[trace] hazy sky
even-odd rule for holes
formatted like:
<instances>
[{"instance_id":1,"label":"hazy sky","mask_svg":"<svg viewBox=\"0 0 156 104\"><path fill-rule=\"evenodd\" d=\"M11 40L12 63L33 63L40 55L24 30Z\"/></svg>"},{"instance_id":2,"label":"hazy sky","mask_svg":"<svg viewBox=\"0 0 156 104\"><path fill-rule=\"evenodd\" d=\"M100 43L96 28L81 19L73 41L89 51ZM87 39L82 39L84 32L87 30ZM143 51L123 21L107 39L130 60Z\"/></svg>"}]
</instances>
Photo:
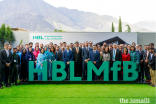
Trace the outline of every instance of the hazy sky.
<instances>
[{"instance_id":1,"label":"hazy sky","mask_svg":"<svg viewBox=\"0 0 156 104\"><path fill-rule=\"evenodd\" d=\"M123 22L127 22L132 24L140 21L149 20L156 20L156 0L43 0L55 7L65 7L69 9L76 9L81 11L90 12L96 13L100 15L109 15L114 17L119 18L120 15Z\"/></svg>"}]
</instances>

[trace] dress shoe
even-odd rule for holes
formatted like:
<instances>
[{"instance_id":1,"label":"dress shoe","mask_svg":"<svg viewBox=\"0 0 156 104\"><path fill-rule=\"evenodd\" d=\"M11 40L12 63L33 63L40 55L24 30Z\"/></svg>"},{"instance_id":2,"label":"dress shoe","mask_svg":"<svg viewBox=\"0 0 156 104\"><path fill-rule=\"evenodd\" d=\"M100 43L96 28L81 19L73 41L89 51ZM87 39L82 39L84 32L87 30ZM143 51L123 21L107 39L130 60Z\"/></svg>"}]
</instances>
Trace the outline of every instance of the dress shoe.
<instances>
[{"instance_id":1,"label":"dress shoe","mask_svg":"<svg viewBox=\"0 0 156 104\"><path fill-rule=\"evenodd\" d=\"M18 86L17 82L15 85Z\"/></svg>"},{"instance_id":2,"label":"dress shoe","mask_svg":"<svg viewBox=\"0 0 156 104\"><path fill-rule=\"evenodd\" d=\"M154 87L156 87L156 85L151 86Z\"/></svg>"},{"instance_id":3,"label":"dress shoe","mask_svg":"<svg viewBox=\"0 0 156 104\"><path fill-rule=\"evenodd\" d=\"M151 86L153 86L153 84L148 85Z\"/></svg>"},{"instance_id":4,"label":"dress shoe","mask_svg":"<svg viewBox=\"0 0 156 104\"><path fill-rule=\"evenodd\" d=\"M0 87L0 89L3 89L3 87Z\"/></svg>"},{"instance_id":5,"label":"dress shoe","mask_svg":"<svg viewBox=\"0 0 156 104\"><path fill-rule=\"evenodd\" d=\"M9 85L5 86L8 87L12 87Z\"/></svg>"}]
</instances>

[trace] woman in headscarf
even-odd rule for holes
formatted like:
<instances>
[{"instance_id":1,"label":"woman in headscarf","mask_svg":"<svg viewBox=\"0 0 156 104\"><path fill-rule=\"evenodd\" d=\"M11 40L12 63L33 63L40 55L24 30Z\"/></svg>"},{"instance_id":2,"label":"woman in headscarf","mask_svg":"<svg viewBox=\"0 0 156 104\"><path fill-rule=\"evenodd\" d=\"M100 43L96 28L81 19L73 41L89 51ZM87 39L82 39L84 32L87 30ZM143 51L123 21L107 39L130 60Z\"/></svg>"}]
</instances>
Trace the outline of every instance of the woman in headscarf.
<instances>
[{"instance_id":1,"label":"woman in headscarf","mask_svg":"<svg viewBox=\"0 0 156 104\"><path fill-rule=\"evenodd\" d=\"M20 72L21 78L21 82L26 82L26 79L28 79L28 74L27 70L26 57L25 58L27 51L25 48L22 50L21 63L21 68Z\"/></svg>"},{"instance_id":2,"label":"woman in headscarf","mask_svg":"<svg viewBox=\"0 0 156 104\"><path fill-rule=\"evenodd\" d=\"M140 66L139 68L140 61L140 58L139 53L135 51L135 46L131 46L131 50L130 54L131 58L131 61L135 62L137 66L136 70L139 74L140 70ZM139 76L137 80L139 83Z\"/></svg>"},{"instance_id":3,"label":"woman in headscarf","mask_svg":"<svg viewBox=\"0 0 156 104\"><path fill-rule=\"evenodd\" d=\"M40 53L39 53L37 58L36 69L42 69L43 67L43 61L46 61L46 55L44 53L44 49L42 48ZM38 80L42 80L42 73L38 73Z\"/></svg>"},{"instance_id":4,"label":"woman in headscarf","mask_svg":"<svg viewBox=\"0 0 156 104\"><path fill-rule=\"evenodd\" d=\"M35 47L35 51L34 49L33 54L35 57L35 63L38 63L37 62L37 59L39 52L40 54L39 47L37 44ZM36 77L38 77L36 72L35 74L34 72L34 76L35 80L39 79ZM36 68L36 64L35 65L35 69Z\"/></svg>"},{"instance_id":5,"label":"woman in headscarf","mask_svg":"<svg viewBox=\"0 0 156 104\"><path fill-rule=\"evenodd\" d=\"M35 57L32 52L32 47L29 47L28 50L28 52L25 56L27 68L27 72L29 72L29 61L35 61Z\"/></svg>"},{"instance_id":6,"label":"woman in headscarf","mask_svg":"<svg viewBox=\"0 0 156 104\"><path fill-rule=\"evenodd\" d=\"M52 46L49 53L49 80L53 79L52 78L52 62L57 60L58 56L56 51L54 47L55 46Z\"/></svg>"}]
</instances>

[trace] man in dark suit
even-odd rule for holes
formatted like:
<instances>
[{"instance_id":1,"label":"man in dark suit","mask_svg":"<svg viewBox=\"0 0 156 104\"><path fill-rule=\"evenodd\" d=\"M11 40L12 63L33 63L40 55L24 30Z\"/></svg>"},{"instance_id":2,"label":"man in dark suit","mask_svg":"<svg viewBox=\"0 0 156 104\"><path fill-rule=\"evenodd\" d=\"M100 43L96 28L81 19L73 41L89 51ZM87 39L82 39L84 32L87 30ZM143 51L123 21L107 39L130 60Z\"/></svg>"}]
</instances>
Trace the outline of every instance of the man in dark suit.
<instances>
[{"instance_id":1,"label":"man in dark suit","mask_svg":"<svg viewBox=\"0 0 156 104\"><path fill-rule=\"evenodd\" d=\"M83 65L82 72L82 79L85 80L87 79L87 63L89 60L89 52L93 49L89 47L88 46L88 42L85 42L85 46L82 50L82 67Z\"/></svg>"},{"instance_id":2,"label":"man in dark suit","mask_svg":"<svg viewBox=\"0 0 156 104\"><path fill-rule=\"evenodd\" d=\"M57 61L63 61L63 53L65 49L63 48L65 47L62 47L56 46L56 52L58 56ZM57 76L59 77L63 74L60 73L58 73ZM61 66L59 65L57 66L58 70ZM61 47L61 51L60 49Z\"/></svg>"},{"instance_id":3,"label":"man in dark suit","mask_svg":"<svg viewBox=\"0 0 156 104\"><path fill-rule=\"evenodd\" d=\"M116 61L122 61L122 57L121 52L118 48L117 50L117 44L115 43L114 42L113 47L110 51L111 61L111 67L113 67L113 63ZM121 71L118 71L118 80L122 79L121 78ZM113 74L111 70L110 75L110 80L114 79L113 78ZM121 66L120 65L120 67L121 67Z\"/></svg>"},{"instance_id":4,"label":"man in dark suit","mask_svg":"<svg viewBox=\"0 0 156 104\"><path fill-rule=\"evenodd\" d=\"M146 82L150 82L151 77L150 79L150 73L148 65L148 59L150 51L149 49L149 45L146 45L146 49L143 54L143 60L145 73L146 78Z\"/></svg>"},{"instance_id":5,"label":"man in dark suit","mask_svg":"<svg viewBox=\"0 0 156 104\"><path fill-rule=\"evenodd\" d=\"M138 74L140 75L138 76L139 82L144 82L144 69L143 56L144 51L142 49L142 45L139 45L139 50L136 51L139 53L140 59L140 72Z\"/></svg>"},{"instance_id":6,"label":"man in dark suit","mask_svg":"<svg viewBox=\"0 0 156 104\"><path fill-rule=\"evenodd\" d=\"M150 68L151 82L151 84L150 85L154 87L156 87L156 75L155 62L154 50L153 46L151 49L150 47L150 51L149 58L148 67Z\"/></svg>"},{"instance_id":7,"label":"man in dark suit","mask_svg":"<svg viewBox=\"0 0 156 104\"><path fill-rule=\"evenodd\" d=\"M81 53L82 55L82 50L79 46L79 42L77 41L76 43L75 41L76 47L73 48L73 57L74 55L73 59L75 66L75 77L82 77L82 57Z\"/></svg>"},{"instance_id":8,"label":"man in dark suit","mask_svg":"<svg viewBox=\"0 0 156 104\"><path fill-rule=\"evenodd\" d=\"M66 65L65 70L67 74L66 80L67 79L69 79L69 67L70 61L73 61L73 53L70 49L69 51L69 45L66 45L66 49L63 53L63 60L65 64Z\"/></svg>"},{"instance_id":9,"label":"man in dark suit","mask_svg":"<svg viewBox=\"0 0 156 104\"><path fill-rule=\"evenodd\" d=\"M154 53L156 53L156 49L154 47L154 43L151 43L149 44L150 48L154 48Z\"/></svg>"},{"instance_id":10,"label":"man in dark suit","mask_svg":"<svg viewBox=\"0 0 156 104\"><path fill-rule=\"evenodd\" d=\"M99 51L96 50L96 45L93 45L93 50L89 52L89 60L93 62L93 64L97 67L95 68L99 68L100 55ZM97 80L97 75L94 74L96 73L92 71L92 80L95 80L93 79Z\"/></svg>"},{"instance_id":11,"label":"man in dark suit","mask_svg":"<svg viewBox=\"0 0 156 104\"><path fill-rule=\"evenodd\" d=\"M1 75L0 80L0 88L3 89L2 80L3 82L3 76L5 72L5 77L6 87L11 87L8 82L9 75L11 66L13 59L12 53L11 52L8 48L9 43L5 43L4 46L4 50L1 51L1 56L0 54L1 58L1 66L0 75L1 73L0 77Z\"/></svg>"}]
</instances>

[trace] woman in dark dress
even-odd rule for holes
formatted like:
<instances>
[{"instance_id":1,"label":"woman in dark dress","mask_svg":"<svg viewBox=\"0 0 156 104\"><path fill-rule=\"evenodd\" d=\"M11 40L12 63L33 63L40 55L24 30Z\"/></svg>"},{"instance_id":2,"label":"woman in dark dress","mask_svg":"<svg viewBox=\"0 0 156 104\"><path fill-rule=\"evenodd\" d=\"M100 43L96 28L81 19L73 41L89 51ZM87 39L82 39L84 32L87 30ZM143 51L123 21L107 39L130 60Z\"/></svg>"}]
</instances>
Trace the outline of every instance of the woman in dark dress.
<instances>
[{"instance_id":1,"label":"woman in dark dress","mask_svg":"<svg viewBox=\"0 0 156 104\"><path fill-rule=\"evenodd\" d=\"M26 57L25 57L27 52L25 48L22 50L21 63L21 71L20 69L21 80L22 82L26 82L26 79L28 79L27 64L26 63Z\"/></svg>"}]
</instances>

